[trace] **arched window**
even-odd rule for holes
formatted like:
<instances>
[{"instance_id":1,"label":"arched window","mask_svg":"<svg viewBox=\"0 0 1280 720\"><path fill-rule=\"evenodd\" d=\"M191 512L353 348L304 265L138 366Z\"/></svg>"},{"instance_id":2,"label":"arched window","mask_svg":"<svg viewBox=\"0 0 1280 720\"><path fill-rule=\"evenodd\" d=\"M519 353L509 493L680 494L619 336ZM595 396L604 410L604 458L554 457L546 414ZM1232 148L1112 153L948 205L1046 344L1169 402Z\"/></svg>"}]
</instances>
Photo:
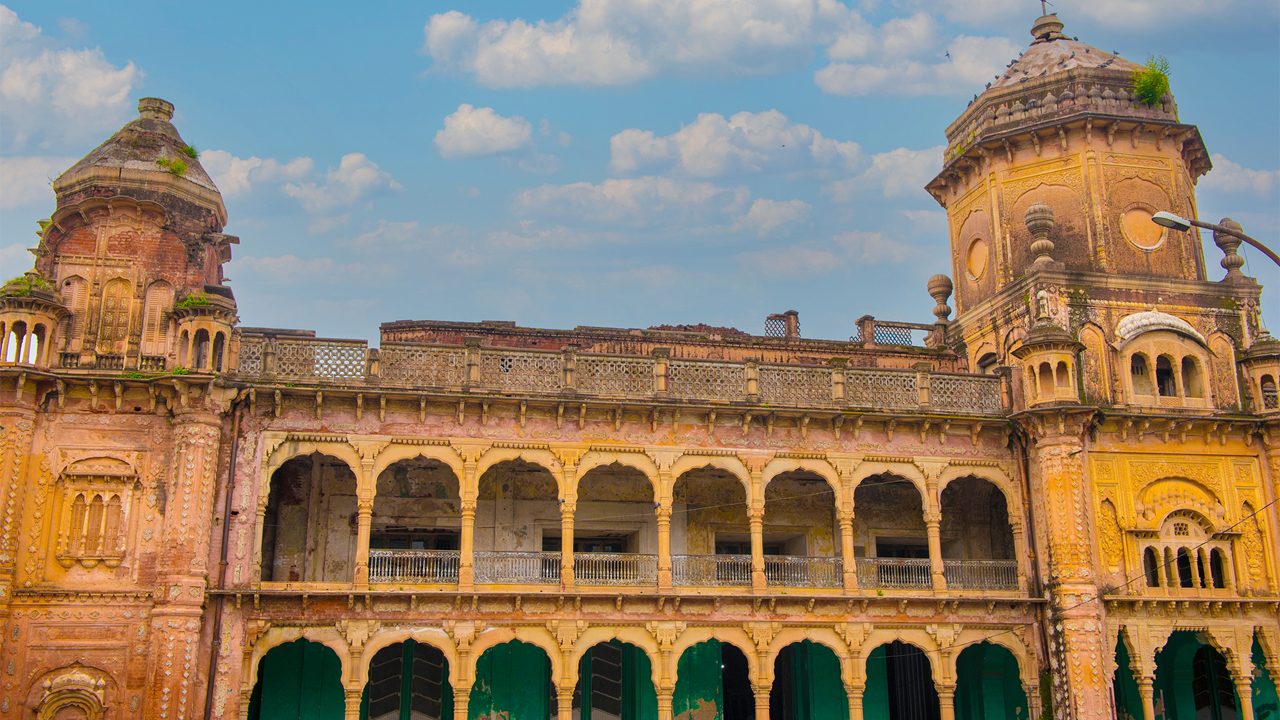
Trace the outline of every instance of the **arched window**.
<instances>
[{"instance_id":1,"label":"arched window","mask_svg":"<svg viewBox=\"0 0 1280 720\"><path fill-rule=\"evenodd\" d=\"M194 357L192 359L192 369L197 370L203 370L208 368L208 359L210 343L209 334L207 330L203 329L198 329L194 335L192 352Z\"/></svg>"},{"instance_id":2,"label":"arched window","mask_svg":"<svg viewBox=\"0 0 1280 720\"><path fill-rule=\"evenodd\" d=\"M1056 368L1056 387L1063 389L1069 388L1070 384L1069 379L1068 367L1066 361L1059 361Z\"/></svg>"},{"instance_id":3,"label":"arched window","mask_svg":"<svg viewBox=\"0 0 1280 720\"><path fill-rule=\"evenodd\" d=\"M1055 393L1055 388L1052 367L1048 362L1040 363L1039 372L1039 379L1038 396L1042 398L1053 397Z\"/></svg>"},{"instance_id":4,"label":"arched window","mask_svg":"<svg viewBox=\"0 0 1280 720\"><path fill-rule=\"evenodd\" d=\"M1138 395L1154 395L1148 362L1146 356L1140 353L1135 353L1131 358L1130 366L1131 380L1134 393Z\"/></svg>"},{"instance_id":5,"label":"arched window","mask_svg":"<svg viewBox=\"0 0 1280 720\"><path fill-rule=\"evenodd\" d=\"M27 334L26 324L23 322L15 322L11 325L5 346L5 354L4 361L7 363L18 363L22 361Z\"/></svg>"},{"instance_id":6,"label":"arched window","mask_svg":"<svg viewBox=\"0 0 1280 720\"><path fill-rule=\"evenodd\" d=\"M78 352L82 347L85 330L88 300L87 281L81 276L72 276L63 281L61 294L64 302L70 313L65 325L66 348L67 352Z\"/></svg>"},{"instance_id":7,"label":"arched window","mask_svg":"<svg viewBox=\"0 0 1280 720\"><path fill-rule=\"evenodd\" d=\"M1270 375L1263 375L1260 382L1261 400L1263 409L1272 410L1280 407L1280 392L1277 388L1276 379Z\"/></svg>"},{"instance_id":8,"label":"arched window","mask_svg":"<svg viewBox=\"0 0 1280 720\"><path fill-rule=\"evenodd\" d=\"M178 365L181 367L189 367L190 343L190 338L187 331L183 330L180 335L179 339L178 356Z\"/></svg>"},{"instance_id":9,"label":"arched window","mask_svg":"<svg viewBox=\"0 0 1280 720\"><path fill-rule=\"evenodd\" d=\"M995 353L984 353L977 361L977 365L979 373L986 374L992 374L997 365L998 359Z\"/></svg>"},{"instance_id":10,"label":"arched window","mask_svg":"<svg viewBox=\"0 0 1280 720\"><path fill-rule=\"evenodd\" d=\"M1144 551L1143 556L1143 563L1145 579L1148 587L1159 587L1159 577L1157 553L1155 549L1151 547L1147 547Z\"/></svg>"},{"instance_id":11,"label":"arched window","mask_svg":"<svg viewBox=\"0 0 1280 720\"><path fill-rule=\"evenodd\" d=\"M1209 564L1212 581L1212 587L1217 588L1226 588L1225 575L1226 568L1222 551L1219 549L1215 548L1210 551L1210 560Z\"/></svg>"},{"instance_id":12,"label":"arched window","mask_svg":"<svg viewBox=\"0 0 1280 720\"><path fill-rule=\"evenodd\" d=\"M1172 360L1168 355L1162 355L1157 358L1156 365L1156 385L1160 396L1165 397L1173 397L1177 396L1177 389Z\"/></svg>"},{"instance_id":13,"label":"arched window","mask_svg":"<svg viewBox=\"0 0 1280 720\"><path fill-rule=\"evenodd\" d=\"M221 372L223 369L223 360L225 345L225 335L221 331L215 334L212 346L212 369L216 372Z\"/></svg>"},{"instance_id":14,"label":"arched window","mask_svg":"<svg viewBox=\"0 0 1280 720\"><path fill-rule=\"evenodd\" d=\"M1194 357L1190 356L1184 356L1181 361L1181 371L1184 391L1187 396L1199 398L1204 396L1204 388L1202 375L1198 363Z\"/></svg>"},{"instance_id":15,"label":"arched window","mask_svg":"<svg viewBox=\"0 0 1280 720\"><path fill-rule=\"evenodd\" d=\"M40 353L45 343L46 331L44 324L36 324L28 339L25 349L25 353L24 362L31 364L37 364L40 359Z\"/></svg>"}]
</instances>

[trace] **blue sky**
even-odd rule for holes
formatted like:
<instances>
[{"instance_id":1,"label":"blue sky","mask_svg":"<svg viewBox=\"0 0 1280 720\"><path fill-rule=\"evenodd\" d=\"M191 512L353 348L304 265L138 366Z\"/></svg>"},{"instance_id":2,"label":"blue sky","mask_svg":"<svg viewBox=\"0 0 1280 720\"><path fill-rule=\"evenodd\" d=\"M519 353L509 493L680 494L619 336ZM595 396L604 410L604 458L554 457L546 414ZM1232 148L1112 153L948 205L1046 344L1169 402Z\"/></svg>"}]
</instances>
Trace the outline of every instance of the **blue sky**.
<instances>
[{"instance_id":1,"label":"blue sky","mask_svg":"<svg viewBox=\"0 0 1280 720\"><path fill-rule=\"evenodd\" d=\"M945 216L921 187L938 170L945 126L1026 43L1040 3L1029 0L849 0L581 0L577 2L178 3L163 1L116 4L44 0L0 5L0 270L6 278L29 268L35 222L53 210L49 181L134 115L138 96L162 96L177 105L176 123L226 195L230 232L243 238L228 269L245 324L311 328L326 336L376 338L378 322L400 319L511 320L530 326L708 323L761 332L765 314L796 308L806 337L846 338L860 315L924 322L931 319L925 279L948 268ZM1280 6L1273 0L1057 0L1068 34L1140 62L1152 53L1168 56L1181 117L1200 126L1217 168L1199 183L1200 216L1215 220L1229 214L1262 240L1280 246ZM1280 322L1280 272L1246 249L1247 271L1272 287L1263 307L1273 326ZM1211 279L1222 276L1212 244L1205 251Z\"/></svg>"}]
</instances>

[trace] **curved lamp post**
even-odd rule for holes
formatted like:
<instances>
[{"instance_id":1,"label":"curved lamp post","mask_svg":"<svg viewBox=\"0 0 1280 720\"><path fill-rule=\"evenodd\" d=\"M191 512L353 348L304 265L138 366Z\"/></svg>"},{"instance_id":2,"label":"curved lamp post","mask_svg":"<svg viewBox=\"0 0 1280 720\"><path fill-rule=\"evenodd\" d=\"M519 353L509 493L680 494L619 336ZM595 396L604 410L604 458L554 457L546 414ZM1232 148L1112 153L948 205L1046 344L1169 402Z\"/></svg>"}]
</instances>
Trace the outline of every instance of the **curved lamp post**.
<instances>
[{"instance_id":1,"label":"curved lamp post","mask_svg":"<svg viewBox=\"0 0 1280 720\"><path fill-rule=\"evenodd\" d=\"M1275 252L1259 241L1245 234L1235 227L1231 227L1225 222L1221 224L1208 223L1194 219L1187 219L1167 211L1160 211L1152 215L1152 221L1163 227L1178 231L1187 231L1193 226L1234 237L1256 248L1280 267L1280 257Z\"/></svg>"}]
</instances>

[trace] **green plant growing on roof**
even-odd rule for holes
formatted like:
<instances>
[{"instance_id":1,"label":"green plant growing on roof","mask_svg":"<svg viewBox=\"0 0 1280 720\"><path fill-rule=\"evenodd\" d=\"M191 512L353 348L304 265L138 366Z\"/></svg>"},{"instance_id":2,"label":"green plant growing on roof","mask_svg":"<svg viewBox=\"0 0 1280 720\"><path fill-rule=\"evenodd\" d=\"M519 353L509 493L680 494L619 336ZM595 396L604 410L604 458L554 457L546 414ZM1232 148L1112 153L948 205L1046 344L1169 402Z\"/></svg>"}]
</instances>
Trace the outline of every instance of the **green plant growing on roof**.
<instances>
[{"instance_id":1,"label":"green plant growing on roof","mask_svg":"<svg viewBox=\"0 0 1280 720\"><path fill-rule=\"evenodd\" d=\"M1169 61L1164 56L1151 56L1143 65L1133 71L1132 82L1132 92L1135 99L1148 106L1154 107L1162 102L1164 96L1170 92L1169 75Z\"/></svg>"},{"instance_id":2,"label":"green plant growing on roof","mask_svg":"<svg viewBox=\"0 0 1280 720\"><path fill-rule=\"evenodd\" d=\"M182 153L191 159L198 159L199 153L195 147L189 144L182 147Z\"/></svg>"},{"instance_id":3,"label":"green plant growing on roof","mask_svg":"<svg viewBox=\"0 0 1280 720\"><path fill-rule=\"evenodd\" d=\"M53 287L40 276L33 273L29 273L12 278L4 283L3 288L5 294L27 297L36 291L52 292Z\"/></svg>"},{"instance_id":4,"label":"green plant growing on roof","mask_svg":"<svg viewBox=\"0 0 1280 720\"><path fill-rule=\"evenodd\" d=\"M170 372L170 374L175 376L186 375L190 374L190 370L184 367L180 366L175 366Z\"/></svg>"},{"instance_id":5,"label":"green plant growing on roof","mask_svg":"<svg viewBox=\"0 0 1280 720\"><path fill-rule=\"evenodd\" d=\"M176 304L176 308L188 308L206 306L210 304L208 297L201 293L192 293L179 300Z\"/></svg>"},{"instance_id":6,"label":"green plant growing on roof","mask_svg":"<svg viewBox=\"0 0 1280 720\"><path fill-rule=\"evenodd\" d=\"M177 177L183 177L187 171L188 167L187 163L181 159L173 159L162 157L155 161L158 166L165 171Z\"/></svg>"}]
</instances>

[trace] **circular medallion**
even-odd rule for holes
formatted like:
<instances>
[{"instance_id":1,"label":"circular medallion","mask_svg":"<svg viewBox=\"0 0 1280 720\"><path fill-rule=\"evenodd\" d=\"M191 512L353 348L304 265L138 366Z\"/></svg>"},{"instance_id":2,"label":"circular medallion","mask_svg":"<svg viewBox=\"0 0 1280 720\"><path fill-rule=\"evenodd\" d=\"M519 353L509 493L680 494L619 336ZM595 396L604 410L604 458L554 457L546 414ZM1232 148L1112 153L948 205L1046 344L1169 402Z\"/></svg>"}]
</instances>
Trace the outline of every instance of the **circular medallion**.
<instances>
[{"instance_id":1,"label":"circular medallion","mask_svg":"<svg viewBox=\"0 0 1280 720\"><path fill-rule=\"evenodd\" d=\"M971 280L977 280L982 277L988 264L989 252L989 247L987 242L981 238L976 238L970 243L966 257L966 269Z\"/></svg>"},{"instance_id":2,"label":"circular medallion","mask_svg":"<svg viewBox=\"0 0 1280 720\"><path fill-rule=\"evenodd\" d=\"M1124 237L1133 245L1142 251L1152 251L1161 247L1167 236L1167 229L1155 224L1151 219L1153 211L1143 206L1137 206L1125 211L1121 217L1121 227Z\"/></svg>"}]
</instances>

